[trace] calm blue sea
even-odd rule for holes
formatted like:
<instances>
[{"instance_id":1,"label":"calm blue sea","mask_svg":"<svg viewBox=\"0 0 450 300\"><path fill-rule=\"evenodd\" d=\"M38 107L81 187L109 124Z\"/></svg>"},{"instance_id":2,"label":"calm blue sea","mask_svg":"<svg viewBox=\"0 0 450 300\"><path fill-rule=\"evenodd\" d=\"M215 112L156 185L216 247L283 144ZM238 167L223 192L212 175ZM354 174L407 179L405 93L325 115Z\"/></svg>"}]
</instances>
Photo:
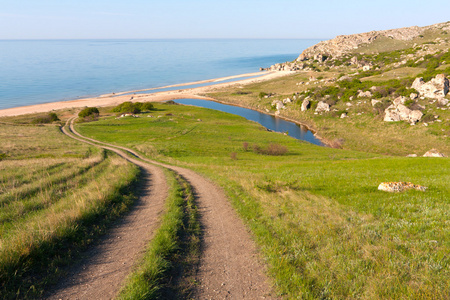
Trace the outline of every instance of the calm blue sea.
<instances>
[{"instance_id":1,"label":"calm blue sea","mask_svg":"<svg viewBox=\"0 0 450 300\"><path fill-rule=\"evenodd\" d=\"M28 105L74 99L110 93L157 87L174 84L215 78L259 71L259 67L267 67L273 64L294 60L306 48L315 44L321 40L265 40L211 39L209 40L18 40L0 40L0 109Z\"/></svg>"}]
</instances>

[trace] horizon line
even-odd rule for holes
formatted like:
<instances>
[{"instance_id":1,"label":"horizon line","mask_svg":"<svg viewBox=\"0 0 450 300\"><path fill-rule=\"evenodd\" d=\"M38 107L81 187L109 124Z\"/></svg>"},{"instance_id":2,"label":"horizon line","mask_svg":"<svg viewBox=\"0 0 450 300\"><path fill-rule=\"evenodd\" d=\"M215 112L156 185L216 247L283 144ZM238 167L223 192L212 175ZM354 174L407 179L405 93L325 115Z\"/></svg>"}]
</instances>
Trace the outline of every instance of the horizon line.
<instances>
[{"instance_id":1,"label":"horizon line","mask_svg":"<svg viewBox=\"0 0 450 300\"><path fill-rule=\"evenodd\" d=\"M82 40L327 40L331 38L231 38L233 37L227 38L210 38L206 37L202 38L179 38L173 37L175 38L0 38L0 41L62 41L67 40L65 41Z\"/></svg>"}]
</instances>

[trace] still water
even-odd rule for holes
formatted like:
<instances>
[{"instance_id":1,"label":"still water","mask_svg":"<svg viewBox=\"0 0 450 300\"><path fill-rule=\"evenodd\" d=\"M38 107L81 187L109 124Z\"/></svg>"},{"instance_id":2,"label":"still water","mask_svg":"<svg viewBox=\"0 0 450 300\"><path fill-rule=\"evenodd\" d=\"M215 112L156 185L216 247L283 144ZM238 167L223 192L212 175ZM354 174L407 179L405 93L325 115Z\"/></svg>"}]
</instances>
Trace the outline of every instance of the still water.
<instances>
[{"instance_id":1,"label":"still water","mask_svg":"<svg viewBox=\"0 0 450 300\"><path fill-rule=\"evenodd\" d=\"M304 126L269 115L253 110L245 108L223 104L212 101L193 99L180 99L174 101L179 104L190 105L212 109L237 115L241 116L249 120L257 122L266 128L273 131L286 133L290 136L297 139L309 142L316 145L325 146L322 142L314 136L315 135Z\"/></svg>"}]
</instances>

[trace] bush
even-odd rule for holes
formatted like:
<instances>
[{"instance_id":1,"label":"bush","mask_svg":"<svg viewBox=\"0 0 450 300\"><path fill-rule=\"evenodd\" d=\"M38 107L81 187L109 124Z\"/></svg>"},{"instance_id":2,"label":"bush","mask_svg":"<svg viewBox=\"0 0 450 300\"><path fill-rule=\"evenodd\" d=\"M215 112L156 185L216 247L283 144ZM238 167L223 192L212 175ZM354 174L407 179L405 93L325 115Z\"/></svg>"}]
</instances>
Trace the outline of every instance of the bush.
<instances>
[{"instance_id":1,"label":"bush","mask_svg":"<svg viewBox=\"0 0 450 300\"><path fill-rule=\"evenodd\" d=\"M140 103L142 102L138 102L132 103L134 102L127 101L117 106L112 110L113 112L124 113L128 113L137 114L143 111L149 111L154 109L154 107L152 103L148 102Z\"/></svg>"},{"instance_id":2,"label":"bush","mask_svg":"<svg viewBox=\"0 0 450 300\"><path fill-rule=\"evenodd\" d=\"M6 158L7 154L6 156L6 153L0 153L0 161L1 161Z\"/></svg>"},{"instance_id":3,"label":"bush","mask_svg":"<svg viewBox=\"0 0 450 300\"><path fill-rule=\"evenodd\" d=\"M385 110L391 105L391 102L387 100L383 100L382 102L379 102L375 104L374 108L375 112L379 115L383 115Z\"/></svg>"},{"instance_id":4,"label":"bush","mask_svg":"<svg viewBox=\"0 0 450 300\"><path fill-rule=\"evenodd\" d=\"M37 117L31 121L31 123L36 124L48 124L53 122L58 121L60 120L57 115L56 113L49 113L48 115L42 116Z\"/></svg>"},{"instance_id":5,"label":"bush","mask_svg":"<svg viewBox=\"0 0 450 300\"><path fill-rule=\"evenodd\" d=\"M432 114L427 113L426 115L425 113L421 119L422 122L426 123L431 122L435 120L434 115Z\"/></svg>"},{"instance_id":6,"label":"bush","mask_svg":"<svg viewBox=\"0 0 450 300\"><path fill-rule=\"evenodd\" d=\"M176 101L170 100L165 102L164 103L164 104L171 105L178 105L178 103L174 102Z\"/></svg>"},{"instance_id":7,"label":"bush","mask_svg":"<svg viewBox=\"0 0 450 300\"><path fill-rule=\"evenodd\" d=\"M280 156L285 154L288 152L288 148L285 146L277 144L272 144L271 142L267 148L263 148L257 145L253 145L253 151L256 153L260 154L276 156Z\"/></svg>"},{"instance_id":8,"label":"bush","mask_svg":"<svg viewBox=\"0 0 450 300\"><path fill-rule=\"evenodd\" d=\"M260 92L258 96L260 99L261 99L268 95L268 94L264 92Z\"/></svg>"},{"instance_id":9,"label":"bush","mask_svg":"<svg viewBox=\"0 0 450 300\"><path fill-rule=\"evenodd\" d=\"M86 107L86 108L79 112L78 116L81 118L84 118L94 116L98 116L99 114L99 110L95 107Z\"/></svg>"}]
</instances>

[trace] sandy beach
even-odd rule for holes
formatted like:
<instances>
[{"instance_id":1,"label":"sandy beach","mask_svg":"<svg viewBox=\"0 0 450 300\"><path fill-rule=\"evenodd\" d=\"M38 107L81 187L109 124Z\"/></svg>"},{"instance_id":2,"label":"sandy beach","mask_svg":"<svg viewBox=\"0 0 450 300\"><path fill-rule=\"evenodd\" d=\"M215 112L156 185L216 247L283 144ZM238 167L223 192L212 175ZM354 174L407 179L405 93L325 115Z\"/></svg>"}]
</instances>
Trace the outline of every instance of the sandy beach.
<instances>
[{"instance_id":1,"label":"sandy beach","mask_svg":"<svg viewBox=\"0 0 450 300\"><path fill-rule=\"evenodd\" d=\"M213 99L201 95L221 88L238 85L245 85L270 80L279 77L285 76L294 73L287 71L279 72L261 72L251 73L194 82L184 83L157 88L139 90L123 92L112 94L102 95L95 97L74 100L55 102L11 108L0 110L0 117L13 116L35 113L49 112L50 111L71 108L94 107L114 106L126 101L145 102L158 102L186 98L190 98L211 100ZM211 83L217 83L217 84L199 87L157 92L150 92L156 90L168 88L172 88ZM238 79L243 78L245 79L229 82L222 82L229 80ZM141 93L147 91L150 93Z\"/></svg>"}]
</instances>

